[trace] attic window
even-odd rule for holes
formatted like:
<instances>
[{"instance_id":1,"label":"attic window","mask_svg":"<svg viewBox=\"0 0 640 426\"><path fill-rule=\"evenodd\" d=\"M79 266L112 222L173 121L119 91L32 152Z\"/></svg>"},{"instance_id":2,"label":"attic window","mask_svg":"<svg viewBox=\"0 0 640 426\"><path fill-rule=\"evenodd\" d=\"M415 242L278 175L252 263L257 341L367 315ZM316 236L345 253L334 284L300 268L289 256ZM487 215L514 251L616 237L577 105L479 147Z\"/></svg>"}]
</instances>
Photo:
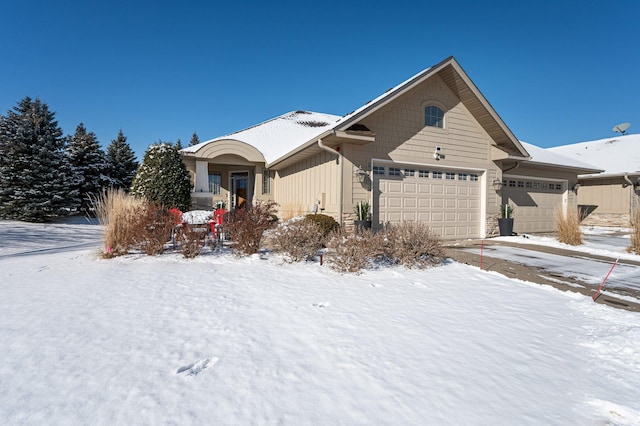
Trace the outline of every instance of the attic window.
<instances>
[{"instance_id":1,"label":"attic window","mask_svg":"<svg viewBox=\"0 0 640 426\"><path fill-rule=\"evenodd\" d=\"M443 110L438 107L434 105L430 105L425 108L425 126L441 128L445 127L444 126L444 114Z\"/></svg>"}]
</instances>

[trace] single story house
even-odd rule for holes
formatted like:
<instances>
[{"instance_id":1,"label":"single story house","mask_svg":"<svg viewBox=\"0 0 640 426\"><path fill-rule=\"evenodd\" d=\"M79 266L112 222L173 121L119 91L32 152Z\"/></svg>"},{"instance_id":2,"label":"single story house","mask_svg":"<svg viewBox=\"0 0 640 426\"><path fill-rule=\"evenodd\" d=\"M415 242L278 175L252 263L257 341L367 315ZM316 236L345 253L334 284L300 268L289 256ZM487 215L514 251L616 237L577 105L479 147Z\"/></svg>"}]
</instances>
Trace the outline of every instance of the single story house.
<instances>
[{"instance_id":1,"label":"single story house","mask_svg":"<svg viewBox=\"0 0 640 426\"><path fill-rule=\"evenodd\" d=\"M578 174L595 173L599 171L593 167L520 142L514 135L453 57L418 73L352 112L343 116L304 111L290 112L246 129L183 149L180 153L193 179L193 208L210 208L218 201L226 201L228 208L236 208L260 200L272 200L278 203L280 218L285 219L313 212L328 214L347 227L352 224L356 202L369 201L374 228L408 220L425 222L444 239L478 238L495 235L501 203L510 203L514 206L515 232L548 232L553 230L553 211L559 208L565 211L576 206L574 189Z\"/></svg>"},{"instance_id":2,"label":"single story house","mask_svg":"<svg viewBox=\"0 0 640 426\"><path fill-rule=\"evenodd\" d=\"M590 163L605 171L600 174L582 174L578 176L578 182L580 186L578 193L578 202L583 218L583 223L589 225L630 226L630 219L638 212L640 192L640 134L628 134L615 137L548 148L554 152L578 160Z\"/></svg>"}]
</instances>

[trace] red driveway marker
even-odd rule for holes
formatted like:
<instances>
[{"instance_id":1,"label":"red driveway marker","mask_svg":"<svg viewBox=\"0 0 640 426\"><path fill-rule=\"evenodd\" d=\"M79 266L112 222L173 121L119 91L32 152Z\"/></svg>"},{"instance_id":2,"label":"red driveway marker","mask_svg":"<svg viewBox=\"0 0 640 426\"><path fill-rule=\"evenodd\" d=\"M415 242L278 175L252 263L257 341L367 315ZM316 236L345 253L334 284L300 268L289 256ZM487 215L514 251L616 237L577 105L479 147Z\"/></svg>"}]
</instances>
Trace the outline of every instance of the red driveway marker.
<instances>
[{"instance_id":1,"label":"red driveway marker","mask_svg":"<svg viewBox=\"0 0 640 426\"><path fill-rule=\"evenodd\" d=\"M592 298L595 302L599 296L604 285L609 276L617 264L619 260L619 257L614 263L606 276L595 294L592 297Z\"/></svg>"}]
</instances>

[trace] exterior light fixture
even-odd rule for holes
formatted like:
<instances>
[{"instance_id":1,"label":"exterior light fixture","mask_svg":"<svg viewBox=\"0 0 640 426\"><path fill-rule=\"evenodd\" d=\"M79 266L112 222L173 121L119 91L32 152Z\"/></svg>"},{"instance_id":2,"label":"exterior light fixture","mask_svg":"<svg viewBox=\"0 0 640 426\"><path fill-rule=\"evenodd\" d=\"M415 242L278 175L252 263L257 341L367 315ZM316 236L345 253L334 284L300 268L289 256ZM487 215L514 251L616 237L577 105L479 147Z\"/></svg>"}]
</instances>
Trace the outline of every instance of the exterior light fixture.
<instances>
[{"instance_id":1,"label":"exterior light fixture","mask_svg":"<svg viewBox=\"0 0 640 426\"><path fill-rule=\"evenodd\" d=\"M501 189L503 185L502 181L496 178L496 179L493 180L492 185L496 191L502 190Z\"/></svg>"},{"instance_id":2,"label":"exterior light fixture","mask_svg":"<svg viewBox=\"0 0 640 426\"><path fill-rule=\"evenodd\" d=\"M572 191L577 194L578 190L579 189L581 185L578 183L577 183L573 186Z\"/></svg>"},{"instance_id":3,"label":"exterior light fixture","mask_svg":"<svg viewBox=\"0 0 640 426\"><path fill-rule=\"evenodd\" d=\"M363 184L368 176L368 175L366 171L359 167L358 168L354 173L358 182Z\"/></svg>"}]
</instances>

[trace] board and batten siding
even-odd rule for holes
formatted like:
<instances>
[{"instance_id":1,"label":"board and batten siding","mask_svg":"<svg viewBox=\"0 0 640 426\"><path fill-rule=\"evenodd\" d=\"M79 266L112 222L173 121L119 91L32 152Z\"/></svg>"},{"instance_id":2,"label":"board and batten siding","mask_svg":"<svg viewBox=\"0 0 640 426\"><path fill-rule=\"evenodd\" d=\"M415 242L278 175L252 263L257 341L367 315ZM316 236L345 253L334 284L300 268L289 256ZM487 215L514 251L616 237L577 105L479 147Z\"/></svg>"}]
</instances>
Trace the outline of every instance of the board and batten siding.
<instances>
[{"instance_id":1,"label":"board and batten siding","mask_svg":"<svg viewBox=\"0 0 640 426\"><path fill-rule=\"evenodd\" d=\"M313 205L320 201L318 212L332 216L337 219L339 200L338 184L339 180L339 166L336 161L337 155L322 151L283 169L276 171L273 185L273 200L278 203L279 216L284 220L313 212Z\"/></svg>"}]
</instances>

